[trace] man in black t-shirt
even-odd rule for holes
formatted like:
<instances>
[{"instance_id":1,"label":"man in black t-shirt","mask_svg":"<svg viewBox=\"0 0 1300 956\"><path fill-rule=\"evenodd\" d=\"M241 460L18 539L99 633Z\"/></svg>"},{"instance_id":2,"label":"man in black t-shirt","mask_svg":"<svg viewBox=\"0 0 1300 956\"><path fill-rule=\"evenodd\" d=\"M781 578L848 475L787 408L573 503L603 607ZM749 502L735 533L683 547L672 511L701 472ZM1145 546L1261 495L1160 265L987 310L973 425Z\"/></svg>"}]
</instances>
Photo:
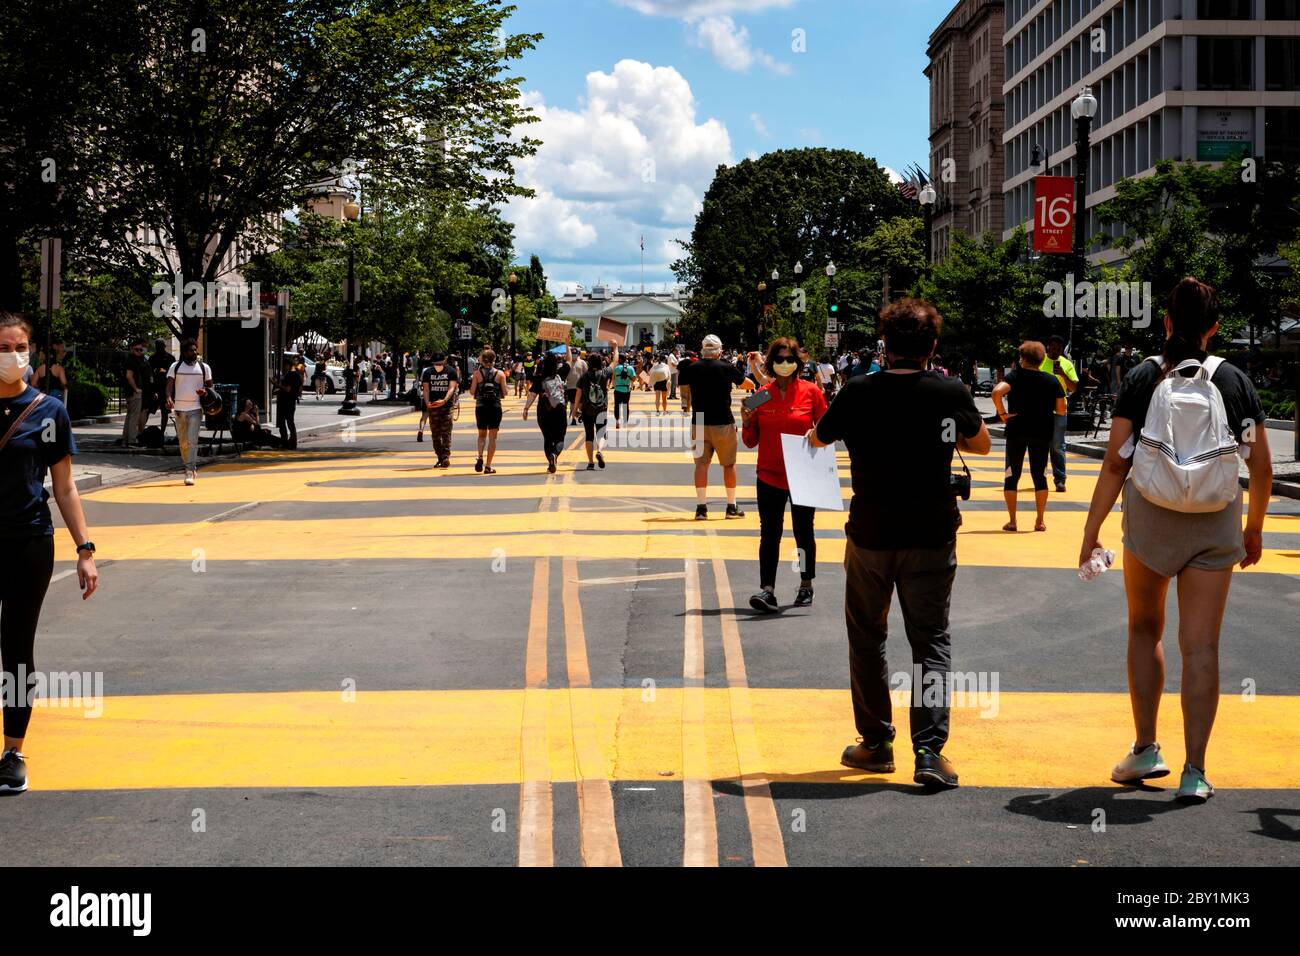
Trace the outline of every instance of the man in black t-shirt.
<instances>
[{"instance_id":1,"label":"man in black t-shirt","mask_svg":"<svg viewBox=\"0 0 1300 956\"><path fill-rule=\"evenodd\" d=\"M459 386L459 375L455 365L442 352L433 352L430 365L421 372L421 389L430 427L430 436L437 460L434 467L447 468L450 464L451 438L453 421L451 416L452 404ZM423 441L422 426L416 440Z\"/></svg>"},{"instance_id":2,"label":"man in black t-shirt","mask_svg":"<svg viewBox=\"0 0 1300 956\"><path fill-rule=\"evenodd\" d=\"M146 425L149 412L145 404L147 398L153 387L153 374L145 357L145 344L143 338L132 341L129 354L123 372L123 392L127 402L127 409L123 426L123 445L127 448L136 444L139 431Z\"/></svg>"},{"instance_id":3,"label":"man in black t-shirt","mask_svg":"<svg viewBox=\"0 0 1300 956\"><path fill-rule=\"evenodd\" d=\"M703 341L700 359L680 369L680 384L684 386L693 412L692 425L692 439L695 452L694 483L697 497L696 520L707 520L707 487L709 466L715 452L722 467L727 500L726 518L743 517L744 513L737 504L737 477L736 473L737 435L732 406L732 390L746 381L742 366L721 359L722 343L716 335L707 335Z\"/></svg>"},{"instance_id":4,"label":"man in black t-shirt","mask_svg":"<svg viewBox=\"0 0 1300 956\"><path fill-rule=\"evenodd\" d=\"M970 393L960 381L924 369L936 348L942 320L931 304L904 298L881 311L881 325L890 365L889 371L849 379L808 438L818 448L843 439L849 452L853 490L845 549L846 589L845 610L850 649L851 689L856 726L862 742L843 751L841 764L876 774L894 771L892 707L885 650L889 609L895 588L898 592L918 681L914 685L910 721L915 760L914 781L926 786L956 787L957 775L941 751L948 737L949 605L956 567L956 532L960 517L950 483L954 447L978 456L987 454L992 443Z\"/></svg>"},{"instance_id":5,"label":"man in black t-shirt","mask_svg":"<svg viewBox=\"0 0 1300 956\"><path fill-rule=\"evenodd\" d=\"M1012 532L1017 530L1017 491L1026 451L1029 455L1031 476L1035 491L1036 518L1035 531L1045 531L1045 510L1049 493L1046 472L1057 416L1066 415L1066 397L1059 378L1051 373L1039 370L1046 355L1042 342L1026 341L1019 346L1020 365L1009 372L993 389L992 397L999 419L1005 424L1006 454L1006 471L1004 477L1004 498L1010 518L1002 530ZM1009 396L1012 410L1007 411L1004 402Z\"/></svg>"},{"instance_id":6,"label":"man in black t-shirt","mask_svg":"<svg viewBox=\"0 0 1300 956\"><path fill-rule=\"evenodd\" d=\"M297 450L297 435L295 419L297 401L303 387L303 378L296 366L296 359L285 357L282 371L276 390L276 418L281 440L281 448Z\"/></svg>"}]
</instances>

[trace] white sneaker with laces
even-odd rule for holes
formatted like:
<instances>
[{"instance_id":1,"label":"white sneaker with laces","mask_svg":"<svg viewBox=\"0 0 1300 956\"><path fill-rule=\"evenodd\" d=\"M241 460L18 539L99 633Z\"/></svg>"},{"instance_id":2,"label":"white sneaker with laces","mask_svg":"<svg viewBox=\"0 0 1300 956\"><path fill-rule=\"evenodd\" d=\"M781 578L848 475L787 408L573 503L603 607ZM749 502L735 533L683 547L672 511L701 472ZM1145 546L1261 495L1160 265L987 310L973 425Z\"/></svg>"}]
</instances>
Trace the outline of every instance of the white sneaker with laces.
<instances>
[{"instance_id":1,"label":"white sneaker with laces","mask_svg":"<svg viewBox=\"0 0 1300 956\"><path fill-rule=\"evenodd\" d=\"M1130 783L1167 776L1170 772L1160 753L1160 745L1155 742L1138 751L1135 746L1112 770L1111 779L1119 783Z\"/></svg>"}]
</instances>

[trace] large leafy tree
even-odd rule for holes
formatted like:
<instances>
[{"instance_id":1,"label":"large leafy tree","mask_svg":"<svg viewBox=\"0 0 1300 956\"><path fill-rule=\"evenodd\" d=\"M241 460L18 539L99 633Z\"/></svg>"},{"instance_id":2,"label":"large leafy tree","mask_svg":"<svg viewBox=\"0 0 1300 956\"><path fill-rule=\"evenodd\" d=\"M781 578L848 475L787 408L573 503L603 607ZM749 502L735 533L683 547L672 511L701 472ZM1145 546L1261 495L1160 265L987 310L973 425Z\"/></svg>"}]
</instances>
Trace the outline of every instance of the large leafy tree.
<instances>
[{"instance_id":1,"label":"large leafy tree","mask_svg":"<svg viewBox=\"0 0 1300 956\"><path fill-rule=\"evenodd\" d=\"M758 291L759 280L769 281L774 268L788 281L795 262L802 262L809 276L833 260L838 264L851 260L855 246L888 220L907 212L907 203L875 160L850 150L817 149L779 150L735 165L720 167L705 196L689 242L683 243L684 257L673 264L674 275L688 287L687 316L680 327L689 339L706 330L756 346L764 296Z\"/></svg>"},{"instance_id":2,"label":"large leafy tree","mask_svg":"<svg viewBox=\"0 0 1300 956\"><path fill-rule=\"evenodd\" d=\"M535 150L536 142L515 133L534 118L520 100L520 77L508 75L507 66L535 44L537 34L507 35L503 26L513 8L492 0L105 0L87 12L68 0L51 0L68 18L110 28L119 45L92 63L90 106L94 119L57 143L64 166L89 170L96 188L92 205L113 210L113 223L91 235L76 231L81 223L57 212L23 217L9 227L19 243L52 221L64 227L73 257L89 271L113 269L132 275L181 272L186 281L213 282L231 263L277 239L280 213L302 205L316 181L361 169L399 193L441 188L468 201L498 201L528 193L514 182L512 161ZM31 83L16 110L35 112L42 91ZM179 331L194 333L199 320L190 318ZM25 8L38 8L38 0L10 0Z\"/></svg>"}]
</instances>

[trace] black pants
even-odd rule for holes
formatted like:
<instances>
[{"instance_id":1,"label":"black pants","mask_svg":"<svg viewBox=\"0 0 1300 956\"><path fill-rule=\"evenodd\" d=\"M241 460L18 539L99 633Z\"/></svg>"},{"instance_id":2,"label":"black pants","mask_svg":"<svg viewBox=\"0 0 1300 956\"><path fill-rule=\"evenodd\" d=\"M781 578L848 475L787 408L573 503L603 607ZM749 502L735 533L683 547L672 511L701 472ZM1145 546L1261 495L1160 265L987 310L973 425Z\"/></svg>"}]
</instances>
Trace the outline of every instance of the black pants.
<instances>
[{"instance_id":1,"label":"black pants","mask_svg":"<svg viewBox=\"0 0 1300 956\"><path fill-rule=\"evenodd\" d=\"M557 409L538 409L537 421L543 437L544 454L558 457L563 449L569 420L567 408L562 406Z\"/></svg>"},{"instance_id":2,"label":"black pants","mask_svg":"<svg viewBox=\"0 0 1300 956\"><path fill-rule=\"evenodd\" d=\"M296 411L296 399L292 396L285 397L281 396L276 399L276 419L282 445L286 447L296 447L297 437L296 424L294 418Z\"/></svg>"},{"instance_id":3,"label":"black pants","mask_svg":"<svg viewBox=\"0 0 1300 956\"><path fill-rule=\"evenodd\" d=\"M615 391L614 395L615 403L615 419L617 424L627 424L629 416L630 404L630 392L621 392Z\"/></svg>"},{"instance_id":4,"label":"black pants","mask_svg":"<svg viewBox=\"0 0 1300 956\"><path fill-rule=\"evenodd\" d=\"M1031 476L1036 491L1046 491L1048 487L1046 472L1048 462L1051 439L1028 439L1018 436L1006 435L1006 474L1004 478L1004 491L1015 491L1021 476L1026 449L1029 455Z\"/></svg>"},{"instance_id":5,"label":"black pants","mask_svg":"<svg viewBox=\"0 0 1300 956\"><path fill-rule=\"evenodd\" d=\"M760 586L775 587L786 505L789 500L789 491L766 483L759 478L757 482L757 502L760 519ZM811 580L815 577L816 545L814 530L815 508L795 505L791 501L790 506L796 547L802 552L802 568L801 579Z\"/></svg>"},{"instance_id":6,"label":"black pants","mask_svg":"<svg viewBox=\"0 0 1300 956\"><path fill-rule=\"evenodd\" d=\"M36 536L27 538L0 540L0 664L14 693L12 701L6 700L3 710L4 736L25 738L31 715L31 706L26 706L28 689L26 679L35 673L34 644L40 612L53 570L54 546L53 536ZM20 668L25 675L23 683L19 685L17 674Z\"/></svg>"},{"instance_id":7,"label":"black pants","mask_svg":"<svg viewBox=\"0 0 1300 956\"><path fill-rule=\"evenodd\" d=\"M581 419L584 427L585 439L586 443L594 443L599 433L604 432L606 427L607 409L602 407L583 410Z\"/></svg>"},{"instance_id":8,"label":"black pants","mask_svg":"<svg viewBox=\"0 0 1300 956\"><path fill-rule=\"evenodd\" d=\"M897 550L875 550L860 548L848 539L845 548L846 591L845 611L850 649L851 689L857 733L870 745L895 737L886 649L888 616L893 592L897 589L913 664L909 677L911 689L910 723L913 745L940 752L948 737L950 692L950 636L948 630L950 599L957 564L955 541L944 547Z\"/></svg>"}]
</instances>

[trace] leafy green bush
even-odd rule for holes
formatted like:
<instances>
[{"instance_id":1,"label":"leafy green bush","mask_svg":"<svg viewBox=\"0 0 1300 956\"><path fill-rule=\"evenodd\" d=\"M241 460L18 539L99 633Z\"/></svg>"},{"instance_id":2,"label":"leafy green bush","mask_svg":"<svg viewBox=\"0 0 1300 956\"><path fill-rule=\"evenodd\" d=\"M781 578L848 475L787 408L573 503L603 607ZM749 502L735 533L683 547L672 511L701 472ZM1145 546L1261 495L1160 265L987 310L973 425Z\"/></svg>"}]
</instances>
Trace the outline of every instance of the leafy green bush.
<instances>
[{"instance_id":1,"label":"leafy green bush","mask_svg":"<svg viewBox=\"0 0 1300 956\"><path fill-rule=\"evenodd\" d=\"M105 413L111 396L108 389L97 383L73 378L70 382L67 403L70 416L74 419L100 416Z\"/></svg>"},{"instance_id":2,"label":"leafy green bush","mask_svg":"<svg viewBox=\"0 0 1300 956\"><path fill-rule=\"evenodd\" d=\"M1294 420L1296 403L1294 399L1288 399L1274 404L1271 409L1266 405L1267 414L1269 418L1285 420Z\"/></svg>"}]
</instances>

